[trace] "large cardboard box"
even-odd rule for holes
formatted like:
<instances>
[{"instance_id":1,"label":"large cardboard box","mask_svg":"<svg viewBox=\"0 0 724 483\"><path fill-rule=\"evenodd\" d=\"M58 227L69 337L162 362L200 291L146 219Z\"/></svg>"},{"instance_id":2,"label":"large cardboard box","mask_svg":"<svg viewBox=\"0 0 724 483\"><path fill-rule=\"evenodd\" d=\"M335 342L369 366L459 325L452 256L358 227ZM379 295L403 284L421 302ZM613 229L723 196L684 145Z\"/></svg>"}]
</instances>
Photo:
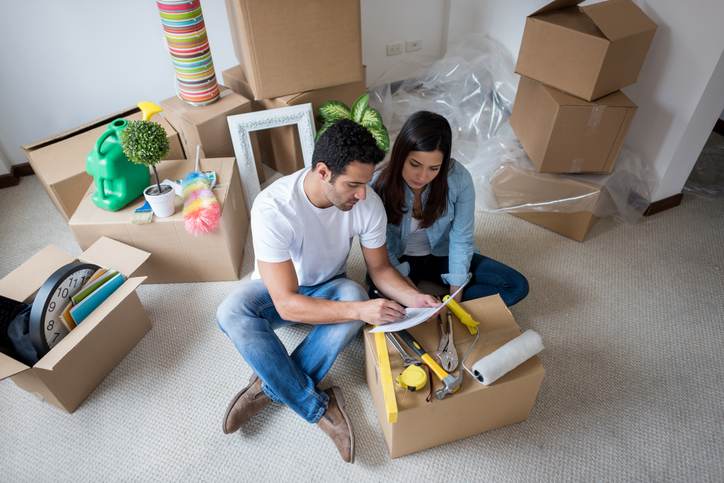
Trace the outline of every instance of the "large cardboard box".
<instances>
[{"instance_id":1,"label":"large cardboard box","mask_svg":"<svg viewBox=\"0 0 724 483\"><path fill-rule=\"evenodd\" d=\"M656 24L648 17L630 0L610 0L581 7L576 6L584 0L555 0L527 17L515 72L589 101L614 92L636 81L656 30Z\"/></svg>"},{"instance_id":2,"label":"large cardboard box","mask_svg":"<svg viewBox=\"0 0 724 483\"><path fill-rule=\"evenodd\" d=\"M218 183L213 191L222 208L221 224L215 232L194 236L186 232L182 213L183 199L176 196L176 213L170 217L162 218L154 217L152 223L139 225L131 223L135 209L143 202L141 198L118 212L109 212L96 207L91 199L95 186L89 188L69 223L72 232L81 248L88 247L100 237L105 236L150 252L151 256L137 272L148 277L147 283L197 282L204 281L225 281L238 279L249 223L238 170L234 158L201 159L200 166L202 170L212 170L217 173ZM161 179L177 180L193 169L193 160L162 162L157 168Z\"/></svg>"},{"instance_id":3,"label":"large cardboard box","mask_svg":"<svg viewBox=\"0 0 724 483\"><path fill-rule=\"evenodd\" d=\"M360 0L226 0L226 4L234 50L253 93L253 99L265 99L363 80L360 11Z\"/></svg>"},{"instance_id":4,"label":"large cardboard box","mask_svg":"<svg viewBox=\"0 0 724 483\"><path fill-rule=\"evenodd\" d=\"M195 160L196 146L201 145L201 157L214 158L231 157L235 156L231 135L228 124L227 117L233 115L251 112L251 101L224 86L220 86L221 93L218 101L205 106L193 106L175 96L165 100L160 103L164 109L169 122L179 134L183 146L188 158ZM260 182L265 181L264 172L259 161L256 162L257 172ZM259 147L255 138L252 138L252 148L256 156L259 151Z\"/></svg>"},{"instance_id":5,"label":"large cardboard box","mask_svg":"<svg viewBox=\"0 0 724 483\"><path fill-rule=\"evenodd\" d=\"M109 123L118 118L140 120L142 116L139 108L131 108L94 121L80 127L32 144L23 146L27 159L55 205L67 221L71 217L86 190L92 182L92 177L86 173L86 160L97 140L105 131ZM161 124L167 132L170 149L165 159L183 159L185 156L177 133L163 116L157 116L152 119Z\"/></svg>"},{"instance_id":6,"label":"large cardboard box","mask_svg":"<svg viewBox=\"0 0 724 483\"><path fill-rule=\"evenodd\" d=\"M588 180L553 174L541 174L512 165L504 165L498 169L491 178L491 188L500 208L507 209L510 214L577 241L584 241L588 233L600 214L606 210L608 198L603 187Z\"/></svg>"},{"instance_id":7,"label":"large cardboard box","mask_svg":"<svg viewBox=\"0 0 724 483\"><path fill-rule=\"evenodd\" d=\"M395 389L398 411L397 423L391 423L387 421L373 335L366 328L364 335L367 381L390 455L394 458L471 436L486 431L526 420L534 404L544 376L544 369L538 357L533 357L489 386L482 385L465 372L461 390L440 401L433 396L427 403L428 387L419 392L408 392L399 387ZM522 333L511 313L499 296L495 295L464 302L460 304L479 322L480 339L467 360L472 364ZM435 318L409 330L415 338L427 351L433 351L438 345L440 331ZM455 323L453 329L455 344L461 354L468 348L473 338L461 324ZM398 354L388 341L388 349L394 379L404 368ZM434 379L435 389L441 385L438 379Z\"/></svg>"},{"instance_id":8,"label":"large cardboard box","mask_svg":"<svg viewBox=\"0 0 724 483\"><path fill-rule=\"evenodd\" d=\"M135 291L145 277L130 277L148 257L149 253L106 238L101 238L80 255L77 260L117 270L129 277L118 289L73 330L69 333L32 367L0 352L0 379L11 378L16 385L65 411L72 412L81 404L104 378L133 348L152 326ZM64 265L73 262L76 258L57 247L50 245L36 254L0 281L0 294L14 300L30 303L35 293L52 273Z\"/></svg>"},{"instance_id":9,"label":"large cardboard box","mask_svg":"<svg viewBox=\"0 0 724 483\"><path fill-rule=\"evenodd\" d=\"M304 165L298 132L295 126L285 126L269 130L259 131L260 144L270 147L272 152L264 152L263 162L282 174L289 174L302 168ZM343 102L349 106L361 95L367 91L364 80L350 83L268 99L262 99L254 101L254 110L263 110L311 103L316 117L320 105L329 100L337 100ZM251 89L240 66L236 66L223 72L224 82L234 90L244 95L250 95Z\"/></svg>"},{"instance_id":10,"label":"large cardboard box","mask_svg":"<svg viewBox=\"0 0 724 483\"><path fill-rule=\"evenodd\" d=\"M526 77L521 77L510 121L511 126L538 171L548 173L610 173L613 169L630 124L637 107L626 95L619 91L592 102L585 101Z\"/></svg>"}]
</instances>

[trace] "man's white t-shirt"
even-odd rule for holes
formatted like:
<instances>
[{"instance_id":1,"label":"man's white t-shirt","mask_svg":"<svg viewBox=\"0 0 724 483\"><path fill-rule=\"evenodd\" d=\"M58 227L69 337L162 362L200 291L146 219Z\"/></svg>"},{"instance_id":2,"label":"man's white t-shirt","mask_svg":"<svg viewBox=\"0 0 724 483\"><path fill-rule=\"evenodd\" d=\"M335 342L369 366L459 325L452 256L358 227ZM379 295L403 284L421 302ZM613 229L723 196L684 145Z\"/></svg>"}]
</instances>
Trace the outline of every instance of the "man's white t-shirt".
<instances>
[{"instance_id":1,"label":"man's white t-shirt","mask_svg":"<svg viewBox=\"0 0 724 483\"><path fill-rule=\"evenodd\" d=\"M362 246L373 249L385 244L387 219L381 199L371 188L367 187L366 199L357 202L351 210L345 212L336 207L320 208L313 205L304 191L303 181L310 168L306 168L281 178L262 191L255 199L251 212L251 227L256 261L279 262L289 260L293 262L300 286L317 285L345 272L347 260L354 237L358 236ZM255 264L254 280L259 278L258 264Z\"/></svg>"}]
</instances>

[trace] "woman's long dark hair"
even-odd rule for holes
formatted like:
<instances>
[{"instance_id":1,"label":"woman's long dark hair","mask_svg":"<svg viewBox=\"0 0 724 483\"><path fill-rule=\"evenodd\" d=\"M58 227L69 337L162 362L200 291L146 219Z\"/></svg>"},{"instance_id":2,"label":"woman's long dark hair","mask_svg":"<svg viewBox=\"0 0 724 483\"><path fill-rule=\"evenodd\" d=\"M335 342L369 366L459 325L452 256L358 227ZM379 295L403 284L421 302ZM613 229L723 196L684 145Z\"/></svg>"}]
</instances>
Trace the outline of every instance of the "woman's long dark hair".
<instances>
[{"instance_id":1,"label":"woman's long dark hair","mask_svg":"<svg viewBox=\"0 0 724 483\"><path fill-rule=\"evenodd\" d=\"M447 209L448 186L447 177L450 166L451 144L452 133L449 123L443 116L427 111L418 111L408 118L396 139L391 153L390 160L380 174L373 187L383 201L387 215L388 222L396 225L401 222L403 214L412 208L405 205L404 181L402 174L405 161L411 151L418 151L429 152L438 150L442 152L443 158L439 173L429 185L430 192L426 203L423 209L421 227L425 228L431 226Z\"/></svg>"}]
</instances>

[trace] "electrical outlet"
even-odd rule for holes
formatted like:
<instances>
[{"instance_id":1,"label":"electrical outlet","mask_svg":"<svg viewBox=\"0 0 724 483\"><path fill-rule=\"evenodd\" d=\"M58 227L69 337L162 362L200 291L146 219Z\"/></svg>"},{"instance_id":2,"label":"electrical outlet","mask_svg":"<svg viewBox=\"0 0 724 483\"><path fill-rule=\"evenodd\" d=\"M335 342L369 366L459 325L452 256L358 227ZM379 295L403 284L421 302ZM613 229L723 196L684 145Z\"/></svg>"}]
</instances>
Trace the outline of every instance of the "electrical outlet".
<instances>
[{"instance_id":1,"label":"electrical outlet","mask_svg":"<svg viewBox=\"0 0 724 483\"><path fill-rule=\"evenodd\" d=\"M410 41L406 41L405 44L405 51L407 52L411 52L418 51L422 49L422 40L412 40Z\"/></svg>"},{"instance_id":2,"label":"electrical outlet","mask_svg":"<svg viewBox=\"0 0 724 483\"><path fill-rule=\"evenodd\" d=\"M404 45L401 41L396 43L386 44L386 50L387 56L390 56L399 55L403 53Z\"/></svg>"}]
</instances>

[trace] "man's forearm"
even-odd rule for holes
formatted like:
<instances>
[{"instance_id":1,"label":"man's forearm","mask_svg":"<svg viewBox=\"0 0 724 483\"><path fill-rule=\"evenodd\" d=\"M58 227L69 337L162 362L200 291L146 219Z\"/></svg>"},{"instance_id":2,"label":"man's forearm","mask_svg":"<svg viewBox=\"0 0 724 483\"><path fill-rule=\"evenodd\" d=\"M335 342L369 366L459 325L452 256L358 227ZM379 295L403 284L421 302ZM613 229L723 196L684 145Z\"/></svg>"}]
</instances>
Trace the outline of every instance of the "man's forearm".
<instances>
[{"instance_id":1,"label":"man's forearm","mask_svg":"<svg viewBox=\"0 0 724 483\"><path fill-rule=\"evenodd\" d=\"M360 302L348 301L334 301L306 296L299 294L291 294L282 301L275 305L275 307L283 319L295 322L301 322L314 325L359 320L359 312L358 307Z\"/></svg>"},{"instance_id":2,"label":"man's forearm","mask_svg":"<svg viewBox=\"0 0 724 483\"><path fill-rule=\"evenodd\" d=\"M403 277L394 267L388 265L370 273L370 277L377 288L384 296L395 300L408 307L413 305L412 298L420 292L410 284L408 280Z\"/></svg>"}]
</instances>

